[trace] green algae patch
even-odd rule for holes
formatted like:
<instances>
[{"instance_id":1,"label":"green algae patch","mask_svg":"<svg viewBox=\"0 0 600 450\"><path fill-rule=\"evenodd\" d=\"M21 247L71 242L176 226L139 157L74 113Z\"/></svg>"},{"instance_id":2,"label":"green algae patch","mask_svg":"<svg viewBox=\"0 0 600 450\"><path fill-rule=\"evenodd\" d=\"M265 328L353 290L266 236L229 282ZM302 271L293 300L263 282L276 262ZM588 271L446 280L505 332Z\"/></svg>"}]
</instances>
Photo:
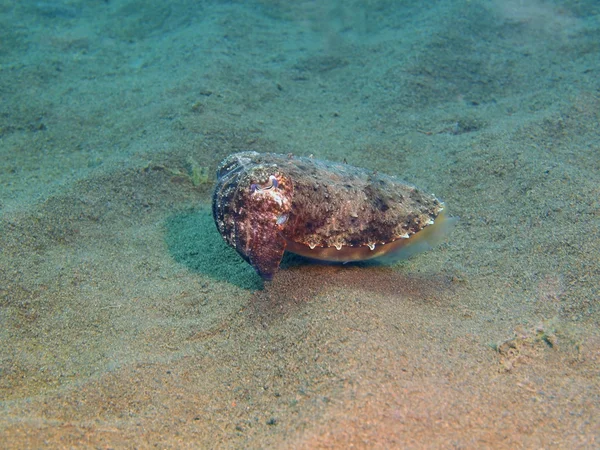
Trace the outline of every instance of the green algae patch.
<instances>
[{"instance_id":1,"label":"green algae patch","mask_svg":"<svg viewBox=\"0 0 600 450\"><path fill-rule=\"evenodd\" d=\"M189 157L187 161L189 176L193 186L197 187L203 184L213 183L213 177L211 172L208 167L204 166L200 166L197 161L193 157Z\"/></svg>"}]
</instances>

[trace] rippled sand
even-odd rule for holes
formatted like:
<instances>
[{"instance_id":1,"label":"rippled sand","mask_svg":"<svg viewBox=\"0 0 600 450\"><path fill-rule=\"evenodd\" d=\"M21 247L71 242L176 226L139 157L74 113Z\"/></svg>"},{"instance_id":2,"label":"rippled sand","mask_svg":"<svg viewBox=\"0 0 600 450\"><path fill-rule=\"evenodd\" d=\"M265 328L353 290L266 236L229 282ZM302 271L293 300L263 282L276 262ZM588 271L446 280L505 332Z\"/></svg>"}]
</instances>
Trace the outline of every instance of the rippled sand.
<instances>
[{"instance_id":1,"label":"rippled sand","mask_svg":"<svg viewBox=\"0 0 600 450\"><path fill-rule=\"evenodd\" d=\"M0 5L0 438L5 448L594 448L600 438L600 293L600 46L600 10L596 1L440 1L425 7L414 2L256 1L251 2L133 1L89 2L74 0ZM214 168L225 155L244 149L311 155L393 174L437 194L460 221L446 244L395 266L321 265L289 257L272 283L265 285L216 232L210 212Z\"/></svg>"}]
</instances>

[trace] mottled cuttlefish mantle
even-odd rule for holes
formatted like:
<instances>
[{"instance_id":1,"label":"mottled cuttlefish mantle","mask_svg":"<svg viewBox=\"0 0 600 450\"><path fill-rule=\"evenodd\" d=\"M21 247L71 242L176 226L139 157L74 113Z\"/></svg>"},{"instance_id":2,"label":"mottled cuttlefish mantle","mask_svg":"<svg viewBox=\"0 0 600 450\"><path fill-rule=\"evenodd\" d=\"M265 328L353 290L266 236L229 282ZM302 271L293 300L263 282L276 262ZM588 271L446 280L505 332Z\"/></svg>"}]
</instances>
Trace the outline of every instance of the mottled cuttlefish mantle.
<instances>
[{"instance_id":1,"label":"mottled cuttlefish mantle","mask_svg":"<svg viewBox=\"0 0 600 450\"><path fill-rule=\"evenodd\" d=\"M285 250L319 260L345 262L385 257L394 259L433 246L445 237L455 220L445 216L443 203L433 195L424 192L393 177L344 164L308 158L268 153L243 152L229 155L221 164L217 172L218 179L213 198L213 213L216 225L223 238L265 279L271 279L278 269Z\"/></svg>"}]
</instances>

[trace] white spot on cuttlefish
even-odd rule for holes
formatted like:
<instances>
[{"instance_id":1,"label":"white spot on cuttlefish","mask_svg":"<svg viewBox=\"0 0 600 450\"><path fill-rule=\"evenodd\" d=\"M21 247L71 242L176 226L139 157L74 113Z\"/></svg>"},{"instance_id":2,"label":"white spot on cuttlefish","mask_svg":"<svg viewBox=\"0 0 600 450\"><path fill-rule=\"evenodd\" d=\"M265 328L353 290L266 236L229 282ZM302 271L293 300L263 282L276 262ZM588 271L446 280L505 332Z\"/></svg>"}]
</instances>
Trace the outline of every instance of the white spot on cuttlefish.
<instances>
[{"instance_id":1,"label":"white spot on cuttlefish","mask_svg":"<svg viewBox=\"0 0 600 450\"><path fill-rule=\"evenodd\" d=\"M368 243L367 245L370 249L372 252L375 248L375 244L373 243Z\"/></svg>"}]
</instances>

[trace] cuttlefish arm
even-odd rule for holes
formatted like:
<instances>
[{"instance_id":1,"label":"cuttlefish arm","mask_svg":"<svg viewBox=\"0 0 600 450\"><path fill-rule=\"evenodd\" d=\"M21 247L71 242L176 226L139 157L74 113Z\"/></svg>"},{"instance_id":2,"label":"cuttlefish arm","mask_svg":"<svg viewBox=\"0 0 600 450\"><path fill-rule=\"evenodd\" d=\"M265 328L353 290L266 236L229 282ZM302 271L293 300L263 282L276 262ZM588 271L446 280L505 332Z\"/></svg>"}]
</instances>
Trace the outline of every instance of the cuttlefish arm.
<instances>
[{"instance_id":1,"label":"cuttlefish arm","mask_svg":"<svg viewBox=\"0 0 600 450\"><path fill-rule=\"evenodd\" d=\"M265 229L264 227L259 226L253 229L254 232L251 241L251 246L245 247L244 252L247 257L249 262L263 279L267 280L271 280L278 269L286 248L286 241L274 230Z\"/></svg>"}]
</instances>

